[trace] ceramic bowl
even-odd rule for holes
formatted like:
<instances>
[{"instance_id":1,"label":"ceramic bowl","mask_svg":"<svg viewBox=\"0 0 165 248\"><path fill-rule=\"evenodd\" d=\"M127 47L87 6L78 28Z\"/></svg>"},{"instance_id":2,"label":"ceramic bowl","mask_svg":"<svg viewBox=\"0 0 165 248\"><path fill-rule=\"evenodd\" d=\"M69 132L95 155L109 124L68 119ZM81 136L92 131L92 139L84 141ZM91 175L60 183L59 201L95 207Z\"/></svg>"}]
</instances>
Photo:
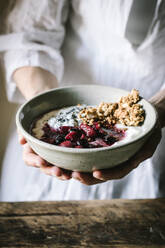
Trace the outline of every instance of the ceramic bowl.
<instances>
[{"instance_id":1,"label":"ceramic bowl","mask_svg":"<svg viewBox=\"0 0 165 248\"><path fill-rule=\"evenodd\" d=\"M16 115L16 123L18 128L22 133L33 150L43 158L50 163L66 169L74 171L89 172L96 169L104 169L116 166L126 161L136 153L141 148L153 131L157 118L157 114L154 108L150 103L143 99L138 103L142 104L146 114L143 126L145 128L145 132L134 138L126 144L118 144L114 146L99 148L89 148L85 149L75 148L70 148L62 147L46 143L35 138L29 132L30 126L34 119L50 110L57 109L68 106L71 106L79 104L96 105L103 101L106 102L115 102L119 100L121 96L126 96L129 92L124 90L105 86L93 85L80 85L74 86L60 88L48 91L35 97L21 106Z\"/></svg>"}]
</instances>

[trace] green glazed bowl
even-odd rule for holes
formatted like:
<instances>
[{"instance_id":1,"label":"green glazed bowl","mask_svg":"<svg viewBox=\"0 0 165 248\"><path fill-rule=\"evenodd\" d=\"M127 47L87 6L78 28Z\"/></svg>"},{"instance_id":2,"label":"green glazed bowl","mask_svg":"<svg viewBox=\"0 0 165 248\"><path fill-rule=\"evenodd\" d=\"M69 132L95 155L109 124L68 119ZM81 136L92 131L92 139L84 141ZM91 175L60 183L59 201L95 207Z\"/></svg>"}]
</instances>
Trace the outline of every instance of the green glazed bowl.
<instances>
[{"instance_id":1,"label":"green glazed bowl","mask_svg":"<svg viewBox=\"0 0 165 248\"><path fill-rule=\"evenodd\" d=\"M103 101L106 102L115 102L119 100L121 96L125 96L130 92L123 90L106 86L92 85L79 85L77 86L73 86L55 89L50 91L48 91L35 97L21 106L16 115L16 123L18 128L34 151L47 161L50 163L66 169L74 171L89 172L98 169L104 169L116 166L126 161L136 153L143 145L151 134L157 121L157 113L154 108L150 103L143 99L138 103L142 104L146 114L143 127L146 131L137 136L139 137L134 137L130 142L123 144L117 144L114 146L99 148L89 148L85 149L75 148L70 148L62 147L46 143L35 138L29 132L30 126L34 119L50 110L57 109L68 106L71 106L79 104L96 105Z\"/></svg>"}]
</instances>

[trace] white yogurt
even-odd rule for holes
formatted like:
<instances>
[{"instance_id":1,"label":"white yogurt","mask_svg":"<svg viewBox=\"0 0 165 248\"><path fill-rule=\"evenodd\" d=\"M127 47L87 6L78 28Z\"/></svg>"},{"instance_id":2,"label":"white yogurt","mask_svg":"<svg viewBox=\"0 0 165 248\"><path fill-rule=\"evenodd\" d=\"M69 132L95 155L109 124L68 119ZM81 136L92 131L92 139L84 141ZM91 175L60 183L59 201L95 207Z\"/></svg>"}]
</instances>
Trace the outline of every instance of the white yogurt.
<instances>
[{"instance_id":1,"label":"white yogurt","mask_svg":"<svg viewBox=\"0 0 165 248\"><path fill-rule=\"evenodd\" d=\"M144 133L145 133L145 130L144 125L140 126L127 126L120 124L116 124L116 127L120 129L128 129L125 132L125 137L121 140L113 144L113 146L117 146L123 144L128 143L133 140L139 137Z\"/></svg>"},{"instance_id":2,"label":"white yogurt","mask_svg":"<svg viewBox=\"0 0 165 248\"><path fill-rule=\"evenodd\" d=\"M81 105L79 106L74 106L61 109L56 116L53 117L48 120L48 124L55 129L57 129L61 126L79 126L79 125L82 121L78 117L79 112L87 105Z\"/></svg>"}]
</instances>

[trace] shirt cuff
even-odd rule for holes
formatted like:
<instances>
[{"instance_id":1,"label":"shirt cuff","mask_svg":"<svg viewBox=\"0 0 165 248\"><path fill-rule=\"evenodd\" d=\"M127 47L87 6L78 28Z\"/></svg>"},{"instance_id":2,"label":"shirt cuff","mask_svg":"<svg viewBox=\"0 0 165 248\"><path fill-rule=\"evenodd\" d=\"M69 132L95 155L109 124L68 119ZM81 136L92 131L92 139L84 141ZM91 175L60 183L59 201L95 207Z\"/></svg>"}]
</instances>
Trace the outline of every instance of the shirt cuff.
<instances>
[{"instance_id":1,"label":"shirt cuff","mask_svg":"<svg viewBox=\"0 0 165 248\"><path fill-rule=\"evenodd\" d=\"M57 51L53 49L53 54L49 55L45 51L25 50L19 50L9 51L4 54L4 63L6 74L6 90L8 98L8 100L14 102L19 103L23 103L25 100L17 88L15 83L13 79L13 74L16 69L27 66L40 67L50 72L54 75L55 75L59 83L61 81L63 74L64 68L64 64L63 59L59 51Z\"/></svg>"}]
</instances>

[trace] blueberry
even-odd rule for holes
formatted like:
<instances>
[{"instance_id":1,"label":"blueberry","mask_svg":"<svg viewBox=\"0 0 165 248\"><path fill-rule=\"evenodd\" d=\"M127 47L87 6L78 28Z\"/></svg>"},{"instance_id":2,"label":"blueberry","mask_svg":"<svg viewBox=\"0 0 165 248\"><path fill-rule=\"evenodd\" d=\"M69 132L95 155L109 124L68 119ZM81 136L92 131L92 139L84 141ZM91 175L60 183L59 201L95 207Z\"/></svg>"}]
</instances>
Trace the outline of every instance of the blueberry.
<instances>
[{"instance_id":1,"label":"blueberry","mask_svg":"<svg viewBox=\"0 0 165 248\"><path fill-rule=\"evenodd\" d=\"M89 145L87 140L85 139L81 139L77 141L77 145L80 145L87 148Z\"/></svg>"},{"instance_id":2,"label":"blueberry","mask_svg":"<svg viewBox=\"0 0 165 248\"><path fill-rule=\"evenodd\" d=\"M105 142L109 145L110 145L114 144L117 140L115 137L107 135L107 136L104 137Z\"/></svg>"},{"instance_id":3,"label":"blueberry","mask_svg":"<svg viewBox=\"0 0 165 248\"><path fill-rule=\"evenodd\" d=\"M65 136L60 134L57 134L55 138L55 144L57 145L61 143L65 140Z\"/></svg>"}]
</instances>

